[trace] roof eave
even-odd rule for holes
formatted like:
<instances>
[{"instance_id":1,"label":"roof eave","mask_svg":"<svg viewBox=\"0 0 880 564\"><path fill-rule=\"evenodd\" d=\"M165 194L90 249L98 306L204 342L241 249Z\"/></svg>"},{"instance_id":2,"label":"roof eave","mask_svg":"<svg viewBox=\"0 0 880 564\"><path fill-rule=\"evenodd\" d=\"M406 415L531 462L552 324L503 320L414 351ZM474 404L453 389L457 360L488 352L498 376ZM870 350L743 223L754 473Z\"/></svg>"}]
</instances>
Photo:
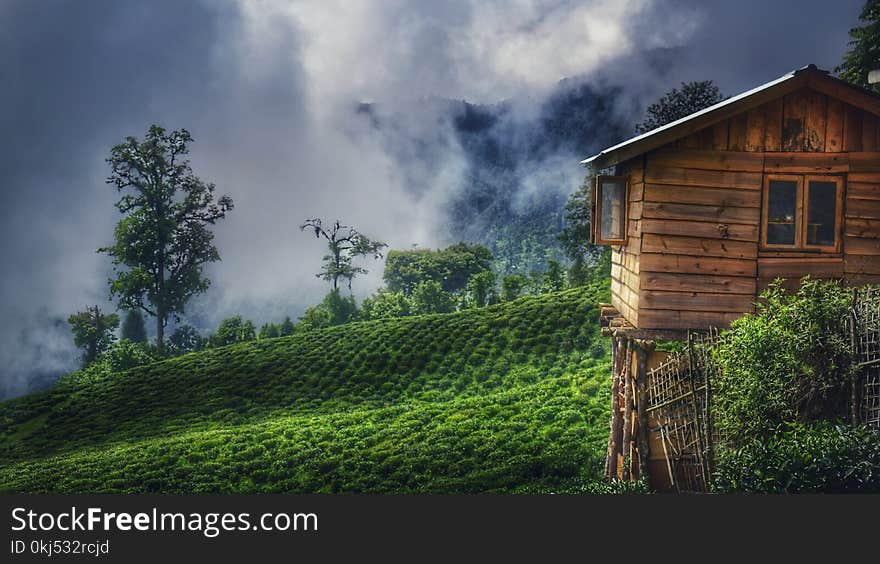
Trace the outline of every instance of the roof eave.
<instances>
[{"instance_id":1,"label":"roof eave","mask_svg":"<svg viewBox=\"0 0 880 564\"><path fill-rule=\"evenodd\" d=\"M615 165L665 145L701 129L708 127L788 93L807 86L861 108L880 116L880 97L829 75L826 71L819 70L813 65L808 65L712 106L603 150L579 163L600 169Z\"/></svg>"}]
</instances>

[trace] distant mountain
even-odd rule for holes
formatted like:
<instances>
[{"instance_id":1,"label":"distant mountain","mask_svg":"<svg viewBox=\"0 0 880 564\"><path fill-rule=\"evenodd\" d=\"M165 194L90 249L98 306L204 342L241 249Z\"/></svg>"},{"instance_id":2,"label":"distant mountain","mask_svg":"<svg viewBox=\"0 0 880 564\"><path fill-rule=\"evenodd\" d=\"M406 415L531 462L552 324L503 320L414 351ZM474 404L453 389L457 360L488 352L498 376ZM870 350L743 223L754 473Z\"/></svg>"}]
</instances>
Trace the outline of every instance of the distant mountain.
<instances>
[{"instance_id":1,"label":"distant mountain","mask_svg":"<svg viewBox=\"0 0 880 564\"><path fill-rule=\"evenodd\" d=\"M562 259L561 250L556 238L563 226L563 209L568 196L583 180L585 172L577 161L630 135L633 127L615 103L622 93L619 87L598 86L568 78L560 82L544 101L510 100L492 104L473 104L466 101L432 100L425 104L425 113L434 112L435 128L409 130L397 116L381 118L372 105L361 105L360 112L371 116L373 125L384 133L392 150L401 144L406 152L398 157L419 161L418 170L439 175L450 151L460 152L464 162L460 186L456 186L453 197L446 202L447 226L450 238L486 244L495 252L498 268L504 272L544 270L548 259ZM400 144L400 136L407 136L408 143ZM413 182L424 182L424 177Z\"/></svg>"}]
</instances>

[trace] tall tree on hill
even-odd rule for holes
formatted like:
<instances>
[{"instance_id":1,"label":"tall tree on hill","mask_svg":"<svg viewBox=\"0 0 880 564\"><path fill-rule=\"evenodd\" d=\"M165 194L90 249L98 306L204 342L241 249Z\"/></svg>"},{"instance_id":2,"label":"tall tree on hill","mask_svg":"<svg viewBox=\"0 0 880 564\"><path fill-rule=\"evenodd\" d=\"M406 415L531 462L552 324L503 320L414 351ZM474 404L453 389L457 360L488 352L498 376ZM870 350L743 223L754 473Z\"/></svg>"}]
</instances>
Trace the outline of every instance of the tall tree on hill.
<instances>
[{"instance_id":1,"label":"tall tree on hill","mask_svg":"<svg viewBox=\"0 0 880 564\"><path fill-rule=\"evenodd\" d=\"M868 0L864 5L858 19L863 25L852 28L849 33L851 39L848 44L850 48L844 56L841 65L835 68L835 72L843 79L855 85L872 90L880 95L880 84L868 84L868 72L880 68L880 0Z\"/></svg>"},{"instance_id":2,"label":"tall tree on hill","mask_svg":"<svg viewBox=\"0 0 880 564\"><path fill-rule=\"evenodd\" d=\"M140 310L131 310L127 311L121 327L121 338L136 343L145 343L147 340L147 336L145 322L142 314Z\"/></svg>"},{"instance_id":3,"label":"tall tree on hill","mask_svg":"<svg viewBox=\"0 0 880 564\"><path fill-rule=\"evenodd\" d=\"M320 218L306 220L300 227L301 231L311 230L318 239L325 238L330 253L323 257L323 265L320 272L315 276L331 283L334 292L338 290L339 279L346 280L350 289L354 276L369 273L366 269L352 265L353 258L371 256L375 259L383 258L382 251L388 245L384 242L372 240L353 228L342 224L338 218L330 227L326 227Z\"/></svg>"},{"instance_id":4,"label":"tall tree on hill","mask_svg":"<svg viewBox=\"0 0 880 564\"><path fill-rule=\"evenodd\" d=\"M570 262L568 274L570 283L573 287L584 285L588 283L590 270L597 260L601 253L602 247L593 245L590 240L590 228L591 224L590 211L590 189L594 176L588 175L580 187L569 198L566 204L564 219L564 227L558 238L562 246L563 252Z\"/></svg>"},{"instance_id":5,"label":"tall tree on hill","mask_svg":"<svg viewBox=\"0 0 880 564\"><path fill-rule=\"evenodd\" d=\"M203 264L220 260L209 226L225 216L233 207L232 199L225 195L214 201L214 184L204 182L194 175L186 157L192 137L185 129L169 132L157 125L152 125L142 142L132 136L112 148L108 162L112 168L107 183L115 186L122 195L116 206L125 217L116 225L114 245L98 250L111 255L117 277L110 281L110 295L119 297L119 305L126 309L139 309L156 318L157 328L156 342L160 351L164 346L164 331L170 316L178 316L190 298L207 290L210 282L202 273Z\"/></svg>"},{"instance_id":6,"label":"tall tree on hill","mask_svg":"<svg viewBox=\"0 0 880 564\"><path fill-rule=\"evenodd\" d=\"M74 342L76 346L83 349L83 365L86 366L97 359L99 355L107 350L115 339L114 332L119 325L119 316L115 314L102 314L99 305L88 307L84 310L71 315L68 319L74 338Z\"/></svg>"},{"instance_id":7,"label":"tall tree on hill","mask_svg":"<svg viewBox=\"0 0 880 564\"><path fill-rule=\"evenodd\" d=\"M644 133L677 120L722 101L726 98L711 80L682 83L681 89L673 88L654 103L648 107L643 121L635 126L636 133Z\"/></svg>"}]
</instances>

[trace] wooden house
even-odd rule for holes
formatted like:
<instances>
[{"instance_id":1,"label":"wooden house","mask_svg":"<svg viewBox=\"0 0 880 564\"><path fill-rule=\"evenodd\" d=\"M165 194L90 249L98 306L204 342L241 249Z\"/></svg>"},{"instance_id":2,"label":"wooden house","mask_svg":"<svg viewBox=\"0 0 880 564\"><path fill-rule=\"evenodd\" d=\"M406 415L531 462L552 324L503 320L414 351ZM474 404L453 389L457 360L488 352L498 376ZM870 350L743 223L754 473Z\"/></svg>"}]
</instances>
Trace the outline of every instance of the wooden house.
<instances>
[{"instance_id":1,"label":"wooden house","mask_svg":"<svg viewBox=\"0 0 880 564\"><path fill-rule=\"evenodd\" d=\"M594 198L594 243L612 245L612 304L631 327L643 329L681 329L721 327L751 309L758 293L777 277L796 280L806 276L843 279L856 284L880 281L880 97L840 80L810 65L701 111L606 149L582 162L611 175L597 176Z\"/></svg>"},{"instance_id":2,"label":"wooden house","mask_svg":"<svg viewBox=\"0 0 880 564\"><path fill-rule=\"evenodd\" d=\"M810 65L674 122L610 147L582 162L598 173L592 198L593 242L612 248L611 303L603 306L603 322L613 341L612 416L606 475L628 479L647 474L654 487L662 491L675 481L671 467L657 424L649 414L648 375L665 357L654 349L654 340L685 340L689 331L723 327L753 308L760 292L775 278L784 278L795 284L804 276L840 279L850 284L880 283L880 97L844 82Z\"/></svg>"}]
</instances>

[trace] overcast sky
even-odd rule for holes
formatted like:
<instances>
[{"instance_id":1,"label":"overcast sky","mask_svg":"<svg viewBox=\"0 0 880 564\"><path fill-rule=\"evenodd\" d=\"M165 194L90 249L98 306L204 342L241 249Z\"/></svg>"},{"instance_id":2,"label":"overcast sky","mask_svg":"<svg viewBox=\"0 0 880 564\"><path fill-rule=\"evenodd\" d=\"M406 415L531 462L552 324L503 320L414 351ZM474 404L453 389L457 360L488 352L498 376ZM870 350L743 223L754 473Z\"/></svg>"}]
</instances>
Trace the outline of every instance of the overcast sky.
<instances>
[{"instance_id":1,"label":"overcast sky","mask_svg":"<svg viewBox=\"0 0 880 564\"><path fill-rule=\"evenodd\" d=\"M215 284L200 303L214 321L236 311L282 318L319 299L325 288L312 275L323 249L296 228L303 217L339 217L397 248L443 245L439 205L455 191L462 165L453 144L430 171L414 170L362 123L351 116L357 101L377 101L409 116L407 136L417 137L434 126L422 101L431 96L490 103L511 97L538 102L561 77L606 78L647 101L685 80L714 79L726 94L735 94L811 62L829 70L839 63L862 0L813 1L537 0L368 1L340 0L282 1L92 0L86 1L0 0L0 220L2 279L0 283L0 396L21 394L35 376L65 370L76 359L66 323L52 323L93 302L112 310L107 294L108 259L94 250L111 241L117 194L104 182L108 149L127 135L141 136L151 123L190 130L194 137L192 160L196 173L233 197L236 208L216 231L223 262L208 269ZM357 287L363 295L379 283L375 275Z\"/></svg>"}]
</instances>

